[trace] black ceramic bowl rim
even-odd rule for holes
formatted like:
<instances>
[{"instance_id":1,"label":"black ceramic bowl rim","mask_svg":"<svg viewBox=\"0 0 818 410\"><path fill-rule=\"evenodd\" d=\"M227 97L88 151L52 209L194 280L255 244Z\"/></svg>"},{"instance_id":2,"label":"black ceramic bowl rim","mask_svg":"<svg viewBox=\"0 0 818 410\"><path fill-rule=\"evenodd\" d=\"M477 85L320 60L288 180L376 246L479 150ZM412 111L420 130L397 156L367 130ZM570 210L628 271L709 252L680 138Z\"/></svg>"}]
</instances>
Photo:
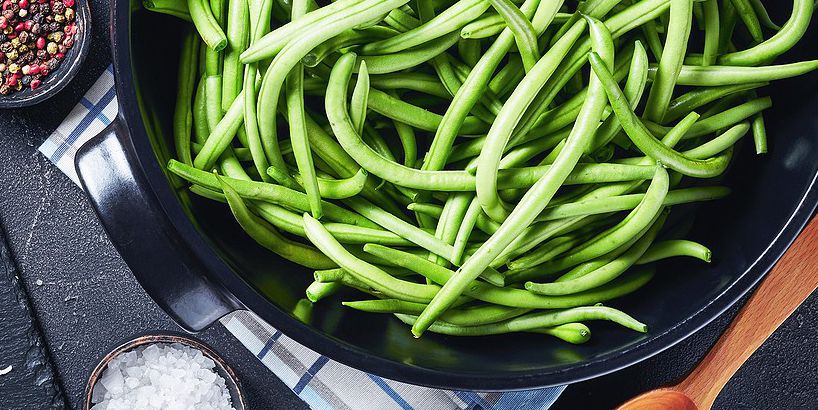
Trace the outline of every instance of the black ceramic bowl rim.
<instances>
[{"instance_id":1,"label":"black ceramic bowl rim","mask_svg":"<svg viewBox=\"0 0 818 410\"><path fill-rule=\"evenodd\" d=\"M0 96L0 108L19 108L31 106L44 101L55 95L67 86L77 74L89 52L91 40L91 14L88 0L76 0L75 7L77 25L78 29L75 39L74 46L70 48L61 65L44 79L41 86L34 90L29 87L24 88L20 91L12 93L6 96Z\"/></svg>"},{"instance_id":2,"label":"black ceramic bowl rim","mask_svg":"<svg viewBox=\"0 0 818 410\"><path fill-rule=\"evenodd\" d=\"M201 351L204 356L214 361L216 365L216 372L225 379L226 385L229 389L233 408L237 410L243 410L247 408L239 379L231 367L212 349L204 343L189 336L174 333L152 334L153 333L139 336L119 345L103 357L92 372L86 385L83 409L88 410L93 406L92 399L93 389L110 362L116 357L135 348L159 343L166 344L179 343Z\"/></svg>"}]
</instances>

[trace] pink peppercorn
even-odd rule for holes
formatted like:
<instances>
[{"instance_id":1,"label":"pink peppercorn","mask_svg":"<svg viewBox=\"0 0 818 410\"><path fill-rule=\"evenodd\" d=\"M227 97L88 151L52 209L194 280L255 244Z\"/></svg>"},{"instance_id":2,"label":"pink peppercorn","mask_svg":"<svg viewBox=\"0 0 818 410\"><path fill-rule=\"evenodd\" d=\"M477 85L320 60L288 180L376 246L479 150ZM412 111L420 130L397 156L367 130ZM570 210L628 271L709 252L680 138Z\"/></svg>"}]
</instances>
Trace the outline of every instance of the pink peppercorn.
<instances>
[{"instance_id":1,"label":"pink peppercorn","mask_svg":"<svg viewBox=\"0 0 818 410\"><path fill-rule=\"evenodd\" d=\"M49 70L47 65L43 64L42 63L39 67L41 75L46 76L49 74Z\"/></svg>"},{"instance_id":2,"label":"pink peppercorn","mask_svg":"<svg viewBox=\"0 0 818 410\"><path fill-rule=\"evenodd\" d=\"M75 3L75 1L73 0L63 0L64 5L67 7L73 7Z\"/></svg>"},{"instance_id":3,"label":"pink peppercorn","mask_svg":"<svg viewBox=\"0 0 818 410\"><path fill-rule=\"evenodd\" d=\"M18 3L19 7L22 9L27 9L29 5L29 1L27 0L20 0Z\"/></svg>"},{"instance_id":4,"label":"pink peppercorn","mask_svg":"<svg viewBox=\"0 0 818 410\"><path fill-rule=\"evenodd\" d=\"M25 23L21 22L16 25L15 25L14 29L17 33L18 32L25 30Z\"/></svg>"},{"instance_id":5,"label":"pink peppercorn","mask_svg":"<svg viewBox=\"0 0 818 410\"><path fill-rule=\"evenodd\" d=\"M35 75L40 73L40 66L36 65L30 65L29 68L29 74L31 75Z\"/></svg>"},{"instance_id":6,"label":"pink peppercorn","mask_svg":"<svg viewBox=\"0 0 818 410\"><path fill-rule=\"evenodd\" d=\"M6 82L8 86L14 86L16 85L18 80L17 77L13 76L9 76L11 77L8 77Z\"/></svg>"},{"instance_id":7,"label":"pink peppercorn","mask_svg":"<svg viewBox=\"0 0 818 410\"><path fill-rule=\"evenodd\" d=\"M64 53L56 53L55 56L56 59L59 60L63 60L65 56Z\"/></svg>"},{"instance_id":8,"label":"pink peppercorn","mask_svg":"<svg viewBox=\"0 0 818 410\"><path fill-rule=\"evenodd\" d=\"M34 21L32 20L27 20L24 22L24 26L26 31L30 31L34 24Z\"/></svg>"},{"instance_id":9,"label":"pink peppercorn","mask_svg":"<svg viewBox=\"0 0 818 410\"><path fill-rule=\"evenodd\" d=\"M42 83L41 80L38 79L36 80L31 81L30 86L32 90L34 90L38 88L41 84Z\"/></svg>"},{"instance_id":10,"label":"pink peppercorn","mask_svg":"<svg viewBox=\"0 0 818 410\"><path fill-rule=\"evenodd\" d=\"M44 37L39 37L36 41L36 45L37 49L41 49L45 48L46 44L46 41Z\"/></svg>"}]
</instances>

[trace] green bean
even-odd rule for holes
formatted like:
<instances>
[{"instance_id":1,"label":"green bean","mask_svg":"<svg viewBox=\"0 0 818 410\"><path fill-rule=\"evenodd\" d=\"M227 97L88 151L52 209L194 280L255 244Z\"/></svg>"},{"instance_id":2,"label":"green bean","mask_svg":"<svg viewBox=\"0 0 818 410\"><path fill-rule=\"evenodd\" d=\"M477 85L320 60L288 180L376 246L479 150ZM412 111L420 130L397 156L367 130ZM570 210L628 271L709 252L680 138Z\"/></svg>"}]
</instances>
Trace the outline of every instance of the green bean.
<instances>
[{"instance_id":1,"label":"green bean","mask_svg":"<svg viewBox=\"0 0 818 410\"><path fill-rule=\"evenodd\" d=\"M458 48L458 52L464 63L465 63L470 67L474 67L481 57L483 52L480 40L465 39L461 38L457 44Z\"/></svg>"},{"instance_id":2,"label":"green bean","mask_svg":"<svg viewBox=\"0 0 818 410\"><path fill-rule=\"evenodd\" d=\"M503 16L493 13L486 13L484 16L469 23L462 28L460 32L461 39L482 39L495 36L501 33L506 27L506 22Z\"/></svg>"},{"instance_id":3,"label":"green bean","mask_svg":"<svg viewBox=\"0 0 818 410\"><path fill-rule=\"evenodd\" d=\"M417 141L414 129L408 125L398 121L393 121L394 126L399 139L404 153L404 158L403 165L409 167L413 167L417 161Z\"/></svg>"},{"instance_id":4,"label":"green bean","mask_svg":"<svg viewBox=\"0 0 818 410\"><path fill-rule=\"evenodd\" d=\"M525 72L523 68L521 59L516 58L512 55L509 59L508 63L501 69L497 73L490 81L488 86L497 96L508 96L524 76Z\"/></svg>"},{"instance_id":5,"label":"green bean","mask_svg":"<svg viewBox=\"0 0 818 410\"><path fill-rule=\"evenodd\" d=\"M593 52L590 59L594 71L598 73L604 85L613 108L627 134L637 147L648 155L674 170L684 175L701 178L713 177L722 174L729 163L730 155L723 155L706 160L700 160L692 159L664 145L649 132L627 104L624 96L602 60Z\"/></svg>"},{"instance_id":6,"label":"green bean","mask_svg":"<svg viewBox=\"0 0 818 410\"><path fill-rule=\"evenodd\" d=\"M243 108L245 133L247 134L248 147L250 151L254 165L264 183L271 181L265 170L270 166L264 151L258 129L258 124L256 114L256 106L257 88L256 90L257 67L257 63L250 63L245 67L244 80L244 89L240 94L244 99L244 110Z\"/></svg>"},{"instance_id":7,"label":"green bean","mask_svg":"<svg viewBox=\"0 0 818 410\"><path fill-rule=\"evenodd\" d=\"M664 222L658 220L652 227L625 252L613 260L576 278L549 283L542 283L526 282L525 288L534 293L546 295L566 295L573 294L601 286L617 278L638 261L645 253L656 237Z\"/></svg>"},{"instance_id":8,"label":"green bean","mask_svg":"<svg viewBox=\"0 0 818 410\"><path fill-rule=\"evenodd\" d=\"M764 40L760 22L749 0L730 0L733 4L733 5L752 38L754 42L759 43Z\"/></svg>"},{"instance_id":9,"label":"green bean","mask_svg":"<svg viewBox=\"0 0 818 410\"><path fill-rule=\"evenodd\" d=\"M701 67L697 66L683 66L677 81L677 85L696 86L718 86L765 82L789 78L806 74L818 68L818 60L810 60L796 63L758 67L720 66ZM653 79L655 72L655 68L651 67L648 78Z\"/></svg>"},{"instance_id":10,"label":"green bean","mask_svg":"<svg viewBox=\"0 0 818 410\"><path fill-rule=\"evenodd\" d=\"M264 27L259 27L259 32L265 32L261 37L256 36L257 41L248 48L240 57L242 62L246 64L272 58L282 51L285 46L304 33L326 25L332 18L345 11L355 8L355 13L360 12L358 6L367 0L343 0L334 2L307 14L302 18L295 21L291 21L268 34ZM265 22L270 20L265 18L260 18L259 22ZM272 0L266 0L268 8L271 4ZM259 17L266 14L261 13Z\"/></svg>"},{"instance_id":11,"label":"green bean","mask_svg":"<svg viewBox=\"0 0 818 410\"><path fill-rule=\"evenodd\" d=\"M239 93L242 87L243 77L243 68L239 60L239 56L249 44L250 35L248 27L249 25L249 10L247 0L231 0L228 4L227 29L227 36L228 44L224 51L222 94L222 98L221 107L223 111L229 110L230 106Z\"/></svg>"},{"instance_id":12,"label":"green bean","mask_svg":"<svg viewBox=\"0 0 818 410\"><path fill-rule=\"evenodd\" d=\"M572 344L582 344L588 342L591 337L591 331L587 326L581 323L567 323L569 324L560 325L555 327L549 328L534 329L529 332L550 335Z\"/></svg>"},{"instance_id":13,"label":"green bean","mask_svg":"<svg viewBox=\"0 0 818 410\"><path fill-rule=\"evenodd\" d=\"M677 120L691 111L715 101L720 100L727 96L761 87L768 83L742 83L744 84L728 85L716 87L698 88L681 95L670 102L664 121L668 122Z\"/></svg>"},{"instance_id":14,"label":"green bean","mask_svg":"<svg viewBox=\"0 0 818 410\"><path fill-rule=\"evenodd\" d=\"M369 96L369 108L378 113L394 120L399 121L419 129L429 131L435 131L439 127L442 120L441 116L411 104L395 98L384 92L376 89L371 89ZM474 117L467 117L463 124L461 131L464 134L479 134L485 132L488 128L487 124ZM347 54L353 57L355 54ZM329 89L327 98L329 98Z\"/></svg>"},{"instance_id":15,"label":"green bean","mask_svg":"<svg viewBox=\"0 0 818 410\"><path fill-rule=\"evenodd\" d=\"M608 284L592 290L569 296L548 296L536 295L525 290L508 287L501 288L485 283L472 280L463 292L465 296L486 302L504 306L533 309L562 309L602 302L620 297L631 293L645 284L652 278L652 273L648 271L640 271L620 278ZM363 247L365 252L393 262L400 266L414 271L430 279L436 283L443 285L456 279L463 272L455 272L415 255L379 245L368 244Z\"/></svg>"},{"instance_id":16,"label":"green bean","mask_svg":"<svg viewBox=\"0 0 818 410\"><path fill-rule=\"evenodd\" d=\"M309 324L312 320L313 309L314 307L313 303L308 299L299 299L296 303L292 311L292 315L301 322Z\"/></svg>"},{"instance_id":17,"label":"green bean","mask_svg":"<svg viewBox=\"0 0 818 410\"><path fill-rule=\"evenodd\" d=\"M254 240L271 251L288 260L313 269L326 269L336 266L335 263L314 248L297 242L290 241L276 232L274 228L257 216L251 213L240 196L224 178L214 176L218 183L220 188L224 193L234 215L241 226Z\"/></svg>"},{"instance_id":18,"label":"green bean","mask_svg":"<svg viewBox=\"0 0 818 410\"><path fill-rule=\"evenodd\" d=\"M350 105L350 118L356 130L359 134L363 134L364 124L369 97L370 89L369 75L366 66L366 61L361 61L356 83L352 95Z\"/></svg>"},{"instance_id":19,"label":"green bean","mask_svg":"<svg viewBox=\"0 0 818 410\"><path fill-rule=\"evenodd\" d=\"M674 257L685 256L696 258L707 263L711 262L712 254L708 248L696 242L685 240L668 240L654 243L642 256L636 263L636 265L642 265Z\"/></svg>"},{"instance_id":20,"label":"green bean","mask_svg":"<svg viewBox=\"0 0 818 410\"><path fill-rule=\"evenodd\" d=\"M454 240L453 247L452 262L456 265L460 265L471 234L477 222L478 217L482 214L482 209L479 202L474 198L472 198L460 224Z\"/></svg>"},{"instance_id":21,"label":"green bean","mask_svg":"<svg viewBox=\"0 0 818 410\"><path fill-rule=\"evenodd\" d=\"M538 46L538 35L537 31L525 15L509 0L488 0L492 7L503 17L506 22L507 26L514 35L515 41L523 62L524 67L527 73L533 67L540 58Z\"/></svg>"},{"instance_id":22,"label":"green bean","mask_svg":"<svg viewBox=\"0 0 818 410\"><path fill-rule=\"evenodd\" d=\"M187 4L191 18L203 41L214 51L220 51L226 47L227 43L227 38L225 34L214 17L214 13L210 10L209 3L205 0L187 0Z\"/></svg>"},{"instance_id":23,"label":"green bean","mask_svg":"<svg viewBox=\"0 0 818 410\"><path fill-rule=\"evenodd\" d=\"M459 29L481 15L490 7L488 2L484 0L460 0L449 8L441 13L433 19L411 30L391 38L368 44L361 48L361 54L385 54L399 52L442 37Z\"/></svg>"},{"instance_id":24,"label":"green bean","mask_svg":"<svg viewBox=\"0 0 818 410\"><path fill-rule=\"evenodd\" d=\"M764 5L761 0L750 0L751 5L754 9L755 13L760 21L760 23L771 30L780 31L782 28L773 22L770 17Z\"/></svg>"},{"instance_id":25,"label":"green bean","mask_svg":"<svg viewBox=\"0 0 818 410\"><path fill-rule=\"evenodd\" d=\"M794 0L793 5L792 16L787 22L781 30L769 39L749 49L726 54L719 58L719 63L726 65L756 65L770 61L782 54L794 46L804 36L810 23L815 6L811 0Z\"/></svg>"},{"instance_id":26,"label":"green bean","mask_svg":"<svg viewBox=\"0 0 818 410\"><path fill-rule=\"evenodd\" d=\"M735 50L732 44L733 35L739 18L738 13L733 5L732 1L722 1L720 11L720 32L719 36L720 40L719 49L719 53L724 53Z\"/></svg>"},{"instance_id":27,"label":"green bean","mask_svg":"<svg viewBox=\"0 0 818 410\"><path fill-rule=\"evenodd\" d=\"M602 306L580 307L557 311L531 313L501 322L483 325L471 326L458 326L441 322L437 322L429 326L428 331L454 336L479 336L531 331L543 328L547 328L585 320L605 320L614 322L632 330L643 333L647 332L647 326L619 310ZM413 317L404 317L409 323L413 322ZM419 318L414 318L413 327L417 325Z\"/></svg>"},{"instance_id":28,"label":"green bean","mask_svg":"<svg viewBox=\"0 0 818 410\"><path fill-rule=\"evenodd\" d=\"M514 40L511 30L504 30L498 38L470 73L463 86L458 89L452 102L440 122L422 168L426 170L439 170L443 168L451 151L451 147L455 139L464 125L468 114L476 103L479 96L485 92L487 88L488 80L510 48ZM549 2L532 12L533 6L538 2L530 1L523 5L524 13L533 13L533 22L537 28L542 29L547 26L562 3L561 1Z\"/></svg>"},{"instance_id":29,"label":"green bean","mask_svg":"<svg viewBox=\"0 0 818 410\"><path fill-rule=\"evenodd\" d=\"M494 305L481 305L477 306L450 310L440 317L439 321L458 326L476 326L504 321L524 314L530 311L529 309L516 308ZM343 305L361 311L373 313L395 313L415 315L421 313L425 305L421 303L410 302L394 299L381 299L379 300L371 300L342 302Z\"/></svg>"},{"instance_id":30,"label":"green bean","mask_svg":"<svg viewBox=\"0 0 818 410\"><path fill-rule=\"evenodd\" d=\"M296 64L286 79L286 98L291 145L299 172L303 180L301 184L307 195L311 212L314 218L321 219L323 215L322 202L307 132L303 84L304 78L304 69L302 64ZM306 14L307 0L294 0L292 6L292 19L296 20ZM288 179L283 182L283 186L293 186Z\"/></svg>"},{"instance_id":31,"label":"green bean","mask_svg":"<svg viewBox=\"0 0 818 410\"><path fill-rule=\"evenodd\" d=\"M653 84L649 92L644 115L646 119L658 122L663 119L668 105L672 97L677 78L682 67L691 29L692 11L692 0L670 0L670 21L664 50L653 80Z\"/></svg>"},{"instance_id":32,"label":"green bean","mask_svg":"<svg viewBox=\"0 0 818 410\"><path fill-rule=\"evenodd\" d=\"M305 194L279 185L253 181L242 181L231 179L227 179L233 189L237 191L243 198L273 203L301 211L309 211L309 205ZM216 178L212 174L185 165L172 159L168 165L168 169L175 174L192 183L200 185L213 190L221 190ZM371 228L379 228L376 224L366 218L331 203L325 201L322 205L326 216L334 221Z\"/></svg>"},{"instance_id":33,"label":"green bean","mask_svg":"<svg viewBox=\"0 0 818 410\"><path fill-rule=\"evenodd\" d=\"M693 138L707 135L713 132L735 124L745 120L771 107L773 103L769 97L763 97L752 100L709 117L698 122L691 127L684 136L685 139ZM667 132L667 128L648 122L644 123L649 132L659 135Z\"/></svg>"},{"instance_id":34,"label":"green bean","mask_svg":"<svg viewBox=\"0 0 818 410\"><path fill-rule=\"evenodd\" d=\"M194 167L201 169L210 169L219 157L228 147L232 139L243 122L243 95L239 94L241 98L237 97L223 118L215 126L205 142L201 150L194 160ZM219 86L218 90L222 89Z\"/></svg>"},{"instance_id":35,"label":"green bean","mask_svg":"<svg viewBox=\"0 0 818 410\"><path fill-rule=\"evenodd\" d=\"M530 189L494 235L487 240L461 267L456 278L445 285L419 317L412 330L418 337L461 294L471 281L479 275L505 247L509 245L522 230L535 219L537 214L544 208L576 164L590 139L600 119L605 105L602 87L595 75L591 75L588 98L569 138L569 143L549 171ZM496 169L509 135L500 129L502 124L510 125L512 129L521 113L534 98L541 87L543 74L553 73L553 64L547 54L528 74L503 107L508 116L499 115L487 139L491 148L499 148L492 145L495 141L500 145L498 153L482 151L477 173L478 185L477 194L485 211L494 219L505 216L505 210L500 206L486 206L496 202L483 200L496 195ZM613 46L604 24L589 18L594 47L605 55L609 63L613 65ZM532 89L527 88L527 79L535 77ZM585 25L579 22L574 25L581 31ZM481 180L490 190L480 189ZM574 44L570 36L566 35L567 43ZM493 162L495 171L487 169ZM500 215L490 213L500 210ZM555 46L549 52L560 49Z\"/></svg>"},{"instance_id":36,"label":"green bean","mask_svg":"<svg viewBox=\"0 0 818 410\"><path fill-rule=\"evenodd\" d=\"M662 57L664 46L662 43L657 30L656 25L649 21L647 24L640 26L643 33L645 40L655 59L660 60Z\"/></svg>"},{"instance_id":37,"label":"green bean","mask_svg":"<svg viewBox=\"0 0 818 410\"><path fill-rule=\"evenodd\" d=\"M317 177L316 179L321 197L331 199L344 199L356 196L364 189L367 179L368 174L364 169L360 169L354 176L344 179L332 179ZM290 175L287 171L278 169L274 167L269 167L266 171L269 176L277 182L279 182L293 178L299 185L303 187L303 178L299 175Z\"/></svg>"},{"instance_id":38,"label":"green bean","mask_svg":"<svg viewBox=\"0 0 818 410\"><path fill-rule=\"evenodd\" d=\"M636 109L643 95L647 81L648 61L648 57L646 51L638 40L635 44L633 58L632 58L627 81L624 90L624 94L628 100L631 109ZM618 118L614 115L610 115L599 128L594 136L594 140L585 151L587 155L609 144L619 133L621 129Z\"/></svg>"},{"instance_id":39,"label":"green bean","mask_svg":"<svg viewBox=\"0 0 818 410\"><path fill-rule=\"evenodd\" d=\"M705 0L703 4L704 14L704 20L705 28L703 57L701 66L709 66L715 64L719 50L720 38L720 22L719 9L717 0Z\"/></svg>"},{"instance_id":40,"label":"green bean","mask_svg":"<svg viewBox=\"0 0 818 410\"><path fill-rule=\"evenodd\" d=\"M356 46L369 41L386 38L396 35L397 31L387 27L375 26L360 30L353 29L339 35L319 45L309 53L302 59L303 64L308 67L315 67L331 54L352 46Z\"/></svg>"},{"instance_id":41,"label":"green bean","mask_svg":"<svg viewBox=\"0 0 818 410\"><path fill-rule=\"evenodd\" d=\"M416 91L444 99L451 99L451 95L446 90L442 88L438 78L427 74L419 73L401 73L397 74L392 74L374 75L370 76L370 80L371 86L381 90L385 90L400 89ZM327 86L324 84L324 91Z\"/></svg>"},{"instance_id":42,"label":"green bean","mask_svg":"<svg viewBox=\"0 0 818 410\"><path fill-rule=\"evenodd\" d=\"M173 132L176 152L179 159L188 165L192 165L191 140L193 125L193 118L192 105L198 74L196 69L200 42L198 36L193 31L186 33L182 46L182 50L180 54L179 70L177 76L177 94L173 120Z\"/></svg>"},{"instance_id":43,"label":"green bean","mask_svg":"<svg viewBox=\"0 0 818 410\"><path fill-rule=\"evenodd\" d=\"M362 199L356 198L349 198L344 202L360 214L384 228L395 233L400 236L433 253L446 258L450 257L453 249L451 245L442 241L434 236L423 230L402 220L401 219L374 206L370 203Z\"/></svg>"},{"instance_id":44,"label":"green bean","mask_svg":"<svg viewBox=\"0 0 818 410\"><path fill-rule=\"evenodd\" d=\"M587 242L570 254L550 263L556 267L569 267L596 258L609 252L641 234L657 217L661 210L668 191L669 181L667 172L661 165L657 165L655 176L641 202L629 215L626 219L615 226L605 231L592 240ZM507 264L510 269L517 270L533 267L546 262L538 252L532 252Z\"/></svg>"},{"instance_id":45,"label":"green bean","mask_svg":"<svg viewBox=\"0 0 818 410\"><path fill-rule=\"evenodd\" d=\"M358 244L375 243L392 246L410 246L412 243L388 231L342 223L330 222L325 222L324 226L339 242L349 244ZM303 225L303 218L297 214L290 211L283 207L274 204L262 202L255 202L249 206L261 217L279 229L298 236L307 237Z\"/></svg>"},{"instance_id":46,"label":"green bean","mask_svg":"<svg viewBox=\"0 0 818 410\"><path fill-rule=\"evenodd\" d=\"M312 30L308 30L299 37L286 45L281 50L275 57L266 72L260 88L258 101L259 109L267 109L271 114L259 117L259 131L270 165L283 168L284 162L279 149L276 133L276 116L272 114L276 113L280 92L285 80L292 68L296 66L309 51L319 44L357 25L367 21L373 17L386 12L407 2L409 0L365 0L348 7L339 12L321 21L321 26ZM350 3L354 0L342 0L332 4L334 5ZM318 13L325 9L332 8L328 6L315 11ZM305 15L304 20L308 19Z\"/></svg>"},{"instance_id":47,"label":"green bean","mask_svg":"<svg viewBox=\"0 0 818 410\"><path fill-rule=\"evenodd\" d=\"M159 13L171 15L175 17L183 19L190 22L192 19L189 12L187 2L180 2L177 0L143 0L142 5L148 10Z\"/></svg>"},{"instance_id":48,"label":"green bean","mask_svg":"<svg viewBox=\"0 0 818 410\"><path fill-rule=\"evenodd\" d=\"M573 217L629 210L634 209L644 198L645 194L631 194L627 195L607 197L558 205L547 207L536 221L547 221ZM717 200L729 195L730 191L727 187L695 187L669 191L663 203L666 206L698 202Z\"/></svg>"},{"instance_id":49,"label":"green bean","mask_svg":"<svg viewBox=\"0 0 818 410\"><path fill-rule=\"evenodd\" d=\"M193 128L195 141L198 143L204 143L210 133L206 118L207 115L206 94L205 86L206 82L203 77L201 77L196 88L196 92L193 103L193 116Z\"/></svg>"},{"instance_id":50,"label":"green bean","mask_svg":"<svg viewBox=\"0 0 818 410\"><path fill-rule=\"evenodd\" d=\"M420 26L420 21L416 18L400 9L393 9L386 17L384 20L386 24L401 32L406 32Z\"/></svg>"},{"instance_id":51,"label":"green bean","mask_svg":"<svg viewBox=\"0 0 818 410\"><path fill-rule=\"evenodd\" d=\"M386 296L413 302L428 302L437 292L439 287L431 285L423 285L397 279L375 266L357 258L350 253L339 243L332 236L317 220L305 213L304 218L304 225L307 235L311 242L327 255L339 266L356 279Z\"/></svg>"},{"instance_id":52,"label":"green bean","mask_svg":"<svg viewBox=\"0 0 818 410\"><path fill-rule=\"evenodd\" d=\"M523 112L535 97L550 76L556 69L560 61L579 37L586 26L585 20L580 20L561 40L556 43L527 75L506 102L501 113L497 117L490 130L478 160L476 177L477 181L477 196L485 212L494 220L500 222L508 216L508 212L497 194L497 172L504 149ZM555 174L550 186L558 186L560 182L559 174ZM421 324L429 319L422 316ZM570 162L566 162L565 168L570 168Z\"/></svg>"},{"instance_id":53,"label":"green bean","mask_svg":"<svg viewBox=\"0 0 818 410\"><path fill-rule=\"evenodd\" d=\"M223 114L221 110L221 104L222 76L218 74L213 75L208 75L205 79L205 87L206 91L205 95L206 99L206 120L208 125L208 129L212 132L216 126L221 120L223 118Z\"/></svg>"},{"instance_id":54,"label":"green bean","mask_svg":"<svg viewBox=\"0 0 818 410\"><path fill-rule=\"evenodd\" d=\"M764 154L768 152L767 134L766 127L763 115L760 113L754 117L752 124L753 133L754 137L754 143L756 150L756 154Z\"/></svg>"},{"instance_id":55,"label":"green bean","mask_svg":"<svg viewBox=\"0 0 818 410\"><path fill-rule=\"evenodd\" d=\"M307 299L314 303L316 303L336 293L343 288L343 284L340 282L335 282L323 283L315 281L308 286L305 292Z\"/></svg>"}]
</instances>

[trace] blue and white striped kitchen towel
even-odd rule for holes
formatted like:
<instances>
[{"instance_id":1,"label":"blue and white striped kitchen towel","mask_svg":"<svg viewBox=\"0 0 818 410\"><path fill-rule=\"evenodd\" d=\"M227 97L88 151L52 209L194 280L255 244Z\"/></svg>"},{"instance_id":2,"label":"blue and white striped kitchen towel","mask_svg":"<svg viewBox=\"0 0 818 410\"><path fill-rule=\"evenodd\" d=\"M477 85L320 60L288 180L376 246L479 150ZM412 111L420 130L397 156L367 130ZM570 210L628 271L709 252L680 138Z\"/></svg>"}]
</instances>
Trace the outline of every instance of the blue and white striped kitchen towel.
<instances>
[{"instance_id":1,"label":"blue and white striped kitchen towel","mask_svg":"<svg viewBox=\"0 0 818 410\"><path fill-rule=\"evenodd\" d=\"M329 359L299 344L281 333L250 312L240 311L223 318L222 323L238 340L313 409L362 409L486 409L548 409L563 391L564 387L514 392L491 393L438 390L385 379L349 367ZM78 180L74 167L74 157L79 147L106 127L117 114L117 104L115 92L113 71L110 66L48 139L40 146L40 151L77 184Z\"/></svg>"}]
</instances>

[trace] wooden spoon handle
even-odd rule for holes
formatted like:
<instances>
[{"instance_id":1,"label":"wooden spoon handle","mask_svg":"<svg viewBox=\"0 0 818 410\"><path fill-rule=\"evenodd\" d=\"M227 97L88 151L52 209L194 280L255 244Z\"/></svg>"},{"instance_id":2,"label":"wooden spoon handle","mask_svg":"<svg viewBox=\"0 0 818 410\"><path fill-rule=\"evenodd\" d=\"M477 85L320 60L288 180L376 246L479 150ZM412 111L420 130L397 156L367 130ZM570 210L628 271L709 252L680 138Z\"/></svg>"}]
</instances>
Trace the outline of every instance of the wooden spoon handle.
<instances>
[{"instance_id":1,"label":"wooden spoon handle","mask_svg":"<svg viewBox=\"0 0 818 410\"><path fill-rule=\"evenodd\" d=\"M765 278L762 283L718 341L695 370L675 388L685 393L701 409L709 409L722 389L739 368L818 286L818 217L809 224L782 258Z\"/></svg>"}]
</instances>

